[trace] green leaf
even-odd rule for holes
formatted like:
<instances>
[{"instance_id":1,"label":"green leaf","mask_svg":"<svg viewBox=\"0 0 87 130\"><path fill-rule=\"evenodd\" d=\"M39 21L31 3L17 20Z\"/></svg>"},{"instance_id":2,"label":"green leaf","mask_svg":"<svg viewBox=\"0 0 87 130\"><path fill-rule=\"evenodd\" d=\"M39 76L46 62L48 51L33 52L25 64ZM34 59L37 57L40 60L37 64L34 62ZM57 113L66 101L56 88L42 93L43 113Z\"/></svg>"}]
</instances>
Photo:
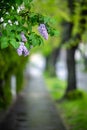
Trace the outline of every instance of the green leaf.
<instances>
[{"instance_id":1,"label":"green leaf","mask_svg":"<svg viewBox=\"0 0 87 130\"><path fill-rule=\"evenodd\" d=\"M29 0L31 2L34 0Z\"/></svg>"},{"instance_id":2,"label":"green leaf","mask_svg":"<svg viewBox=\"0 0 87 130\"><path fill-rule=\"evenodd\" d=\"M25 0L23 1L26 7L30 7L30 2L31 4L32 0Z\"/></svg>"},{"instance_id":3,"label":"green leaf","mask_svg":"<svg viewBox=\"0 0 87 130\"><path fill-rule=\"evenodd\" d=\"M28 49L30 49L30 46L27 42L25 45L27 48Z\"/></svg>"},{"instance_id":4,"label":"green leaf","mask_svg":"<svg viewBox=\"0 0 87 130\"><path fill-rule=\"evenodd\" d=\"M18 5L22 4L23 0L16 0L16 2Z\"/></svg>"},{"instance_id":5,"label":"green leaf","mask_svg":"<svg viewBox=\"0 0 87 130\"><path fill-rule=\"evenodd\" d=\"M20 35L16 35L16 39L20 41L21 41L21 39Z\"/></svg>"},{"instance_id":6,"label":"green leaf","mask_svg":"<svg viewBox=\"0 0 87 130\"><path fill-rule=\"evenodd\" d=\"M1 37L1 48L3 49L7 47L8 47L9 42L8 44L8 38L7 37L3 37L2 39Z\"/></svg>"},{"instance_id":7,"label":"green leaf","mask_svg":"<svg viewBox=\"0 0 87 130\"><path fill-rule=\"evenodd\" d=\"M55 35L52 36L58 36L60 34L59 31L55 30L53 30L53 34Z\"/></svg>"},{"instance_id":8,"label":"green leaf","mask_svg":"<svg viewBox=\"0 0 87 130\"><path fill-rule=\"evenodd\" d=\"M16 50L18 48L20 44L19 45L19 41L18 43L15 39L11 39L10 42L10 43Z\"/></svg>"},{"instance_id":9,"label":"green leaf","mask_svg":"<svg viewBox=\"0 0 87 130\"><path fill-rule=\"evenodd\" d=\"M44 44L43 40L40 36L39 41L39 45Z\"/></svg>"},{"instance_id":10,"label":"green leaf","mask_svg":"<svg viewBox=\"0 0 87 130\"><path fill-rule=\"evenodd\" d=\"M50 21L50 17L44 17L44 23L48 23Z\"/></svg>"},{"instance_id":11,"label":"green leaf","mask_svg":"<svg viewBox=\"0 0 87 130\"><path fill-rule=\"evenodd\" d=\"M33 41L32 42L33 46L36 46L38 42L37 41L35 38L31 40Z\"/></svg>"}]
</instances>

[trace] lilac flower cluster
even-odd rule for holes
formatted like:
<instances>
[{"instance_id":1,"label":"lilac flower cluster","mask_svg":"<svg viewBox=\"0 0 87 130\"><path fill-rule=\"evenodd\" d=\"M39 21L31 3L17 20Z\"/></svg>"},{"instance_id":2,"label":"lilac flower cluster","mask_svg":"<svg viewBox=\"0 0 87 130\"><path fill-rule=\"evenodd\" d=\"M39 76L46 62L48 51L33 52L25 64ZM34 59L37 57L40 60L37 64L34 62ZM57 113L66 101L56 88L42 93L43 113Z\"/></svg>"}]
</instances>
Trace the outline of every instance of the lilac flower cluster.
<instances>
[{"instance_id":1,"label":"lilac flower cluster","mask_svg":"<svg viewBox=\"0 0 87 130\"><path fill-rule=\"evenodd\" d=\"M20 45L18 49L17 48L17 52L19 56L24 55L25 56L29 55L29 51L24 44L26 41L27 43L27 38L25 36L23 32L21 32L21 38L22 42L20 42Z\"/></svg>"},{"instance_id":2,"label":"lilac flower cluster","mask_svg":"<svg viewBox=\"0 0 87 130\"><path fill-rule=\"evenodd\" d=\"M17 52L19 56L24 55L25 56L29 55L29 51L28 50L22 41L21 43L20 41L20 45L18 49L17 48Z\"/></svg>"},{"instance_id":3,"label":"lilac flower cluster","mask_svg":"<svg viewBox=\"0 0 87 130\"><path fill-rule=\"evenodd\" d=\"M25 36L23 32L21 32L21 36L22 42L27 42L27 38Z\"/></svg>"},{"instance_id":4,"label":"lilac flower cluster","mask_svg":"<svg viewBox=\"0 0 87 130\"><path fill-rule=\"evenodd\" d=\"M47 40L48 38L48 34L45 24L40 24L40 26L38 28L39 33Z\"/></svg>"}]
</instances>

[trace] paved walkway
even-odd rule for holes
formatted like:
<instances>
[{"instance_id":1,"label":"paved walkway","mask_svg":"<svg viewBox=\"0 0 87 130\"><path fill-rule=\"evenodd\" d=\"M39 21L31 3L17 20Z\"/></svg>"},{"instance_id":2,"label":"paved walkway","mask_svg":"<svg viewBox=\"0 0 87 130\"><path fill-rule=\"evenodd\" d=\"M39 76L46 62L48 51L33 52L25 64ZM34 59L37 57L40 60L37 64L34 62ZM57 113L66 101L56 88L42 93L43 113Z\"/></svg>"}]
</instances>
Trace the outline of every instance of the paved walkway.
<instances>
[{"instance_id":1,"label":"paved walkway","mask_svg":"<svg viewBox=\"0 0 87 130\"><path fill-rule=\"evenodd\" d=\"M53 101L51 99L45 87L46 86L42 77L40 76L41 77L34 78L34 77L30 79L28 83L26 88L24 90L19 96L18 99L14 105L14 106L11 110L11 111L8 115L5 120L0 127L0 130L66 130L63 124L57 111Z\"/></svg>"}]
</instances>

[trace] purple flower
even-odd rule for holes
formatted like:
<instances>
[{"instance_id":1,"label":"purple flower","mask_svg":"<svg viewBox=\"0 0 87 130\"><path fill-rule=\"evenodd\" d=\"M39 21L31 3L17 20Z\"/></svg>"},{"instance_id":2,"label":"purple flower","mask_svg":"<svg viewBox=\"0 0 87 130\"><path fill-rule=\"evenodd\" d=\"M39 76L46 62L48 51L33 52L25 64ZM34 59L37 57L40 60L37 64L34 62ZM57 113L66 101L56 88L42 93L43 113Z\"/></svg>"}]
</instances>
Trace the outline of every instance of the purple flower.
<instances>
[{"instance_id":1,"label":"purple flower","mask_svg":"<svg viewBox=\"0 0 87 130\"><path fill-rule=\"evenodd\" d=\"M23 55L25 56L29 55L29 51L28 50L24 45L23 50Z\"/></svg>"},{"instance_id":2,"label":"purple flower","mask_svg":"<svg viewBox=\"0 0 87 130\"><path fill-rule=\"evenodd\" d=\"M22 43L23 42L27 42L27 38L25 36L23 32L21 32Z\"/></svg>"},{"instance_id":3,"label":"purple flower","mask_svg":"<svg viewBox=\"0 0 87 130\"><path fill-rule=\"evenodd\" d=\"M38 28L39 33L47 40L48 38L48 33L45 25L44 24L40 24L40 26Z\"/></svg>"},{"instance_id":4,"label":"purple flower","mask_svg":"<svg viewBox=\"0 0 87 130\"><path fill-rule=\"evenodd\" d=\"M19 56L24 55L25 56L29 55L29 51L28 50L22 41L21 43L20 41L20 45L18 49L17 48L17 52Z\"/></svg>"},{"instance_id":5,"label":"purple flower","mask_svg":"<svg viewBox=\"0 0 87 130\"><path fill-rule=\"evenodd\" d=\"M22 51L19 47L17 50L18 55L21 56L22 55Z\"/></svg>"}]
</instances>

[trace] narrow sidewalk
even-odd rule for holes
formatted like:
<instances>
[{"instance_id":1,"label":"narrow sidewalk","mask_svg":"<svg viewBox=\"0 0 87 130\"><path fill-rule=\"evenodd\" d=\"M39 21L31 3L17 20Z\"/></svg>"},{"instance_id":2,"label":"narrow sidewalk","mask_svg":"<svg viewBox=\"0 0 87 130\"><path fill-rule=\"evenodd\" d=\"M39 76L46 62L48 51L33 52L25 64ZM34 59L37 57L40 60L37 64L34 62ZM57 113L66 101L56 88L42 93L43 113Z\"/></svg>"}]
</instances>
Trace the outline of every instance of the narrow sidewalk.
<instances>
[{"instance_id":1,"label":"narrow sidewalk","mask_svg":"<svg viewBox=\"0 0 87 130\"><path fill-rule=\"evenodd\" d=\"M11 111L8 115L0 128L0 130L66 130L66 129L59 115L54 103L51 99L48 92L47 91L45 86L44 80L42 76L35 78L34 77L30 78L27 84L27 86L24 90L19 96L17 101Z\"/></svg>"}]
</instances>

